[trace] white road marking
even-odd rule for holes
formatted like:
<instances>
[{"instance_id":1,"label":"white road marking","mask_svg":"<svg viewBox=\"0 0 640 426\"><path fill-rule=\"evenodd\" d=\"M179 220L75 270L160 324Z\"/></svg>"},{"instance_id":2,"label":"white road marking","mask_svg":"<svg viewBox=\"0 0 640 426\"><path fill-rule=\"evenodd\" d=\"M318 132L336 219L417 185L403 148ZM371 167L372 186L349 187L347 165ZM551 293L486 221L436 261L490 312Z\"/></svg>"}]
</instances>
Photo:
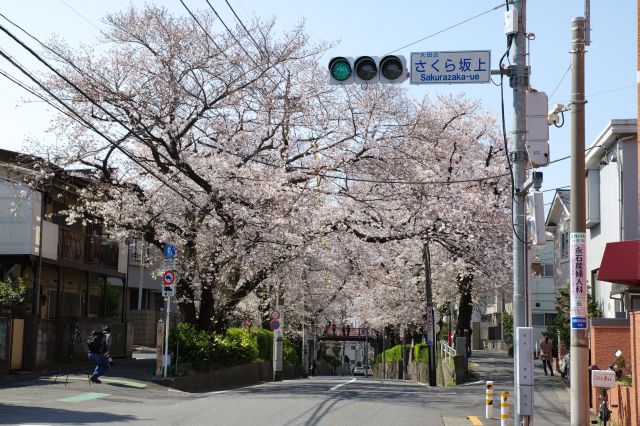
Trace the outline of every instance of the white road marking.
<instances>
[{"instance_id":1,"label":"white road marking","mask_svg":"<svg viewBox=\"0 0 640 426\"><path fill-rule=\"evenodd\" d=\"M355 382L356 380L357 379L353 378L352 379L348 381L337 385L331 388L330 387L330 391L334 391L347 384Z\"/></svg>"}]
</instances>

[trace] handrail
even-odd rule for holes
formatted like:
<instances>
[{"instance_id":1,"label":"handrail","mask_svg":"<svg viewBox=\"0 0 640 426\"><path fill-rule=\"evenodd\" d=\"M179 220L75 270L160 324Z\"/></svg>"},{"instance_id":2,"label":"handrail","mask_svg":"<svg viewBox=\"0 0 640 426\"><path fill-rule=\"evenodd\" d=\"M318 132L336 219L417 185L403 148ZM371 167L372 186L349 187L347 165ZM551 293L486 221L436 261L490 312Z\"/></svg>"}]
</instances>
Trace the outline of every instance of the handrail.
<instances>
[{"instance_id":1,"label":"handrail","mask_svg":"<svg viewBox=\"0 0 640 426\"><path fill-rule=\"evenodd\" d=\"M451 357L455 357L457 354L457 350L452 347L448 345L446 341L442 340L441 343L441 358L443 359L447 359L448 362Z\"/></svg>"}]
</instances>

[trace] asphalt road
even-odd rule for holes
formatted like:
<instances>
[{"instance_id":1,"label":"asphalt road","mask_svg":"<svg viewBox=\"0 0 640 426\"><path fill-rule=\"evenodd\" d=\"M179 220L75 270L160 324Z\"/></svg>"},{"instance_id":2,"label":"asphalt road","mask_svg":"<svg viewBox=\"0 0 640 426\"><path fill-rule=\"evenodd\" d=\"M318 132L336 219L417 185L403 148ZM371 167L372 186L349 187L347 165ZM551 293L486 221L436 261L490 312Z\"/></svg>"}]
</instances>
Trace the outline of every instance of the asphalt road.
<instances>
[{"instance_id":1,"label":"asphalt road","mask_svg":"<svg viewBox=\"0 0 640 426\"><path fill-rule=\"evenodd\" d=\"M200 394L190 394L168 389L155 384L107 377L101 385L90 385L85 375L72 375L68 384L53 382L53 378L43 377L0 383L0 424L122 424L126 423L162 425L365 425L435 425L452 426L478 424L499 424L495 422L474 423L468 416L482 416L484 412L484 386L480 384L450 388L432 388L412 382L392 381L378 381L374 379L321 377L262 384L238 389Z\"/></svg>"},{"instance_id":2,"label":"asphalt road","mask_svg":"<svg viewBox=\"0 0 640 426\"><path fill-rule=\"evenodd\" d=\"M454 387L433 388L414 382L345 377L320 377L263 384L231 390L193 394L166 388L151 380L155 360L139 354L132 360L118 360L100 385L89 384L87 375L78 373L92 370L94 366L77 367L66 384L64 374L56 383L54 376L21 376L0 378L0 424L23 425L96 424L209 425L365 425L369 426L418 425L439 426L480 425L491 426L500 424L499 419L484 420L485 407L484 403L485 379L494 381L495 408L494 416L499 417L499 391L512 391L513 359L503 353L492 351L473 351L472 367L481 381ZM535 423L541 425L569 425L569 395L566 381L556 376L547 378L536 363L535 374Z\"/></svg>"}]
</instances>

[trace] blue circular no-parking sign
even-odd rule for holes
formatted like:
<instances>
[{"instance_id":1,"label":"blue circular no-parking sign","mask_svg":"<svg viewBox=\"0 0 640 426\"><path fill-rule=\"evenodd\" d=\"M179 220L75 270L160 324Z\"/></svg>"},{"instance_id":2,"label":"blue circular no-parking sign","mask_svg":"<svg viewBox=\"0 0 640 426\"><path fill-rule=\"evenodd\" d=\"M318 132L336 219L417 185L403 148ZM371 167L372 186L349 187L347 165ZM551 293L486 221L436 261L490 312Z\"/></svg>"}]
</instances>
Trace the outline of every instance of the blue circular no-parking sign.
<instances>
[{"instance_id":1,"label":"blue circular no-parking sign","mask_svg":"<svg viewBox=\"0 0 640 426\"><path fill-rule=\"evenodd\" d=\"M280 327L280 322L276 320L274 320L270 323L272 330L274 330L274 331L279 329Z\"/></svg>"}]
</instances>

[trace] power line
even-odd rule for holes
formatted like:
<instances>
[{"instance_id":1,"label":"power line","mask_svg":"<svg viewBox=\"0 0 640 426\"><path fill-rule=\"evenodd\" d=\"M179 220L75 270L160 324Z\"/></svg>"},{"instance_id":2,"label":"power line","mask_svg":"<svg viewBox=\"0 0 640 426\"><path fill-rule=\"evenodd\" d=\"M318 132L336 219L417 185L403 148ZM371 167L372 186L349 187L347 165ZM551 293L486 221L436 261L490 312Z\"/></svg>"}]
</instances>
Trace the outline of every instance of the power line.
<instances>
[{"instance_id":1,"label":"power line","mask_svg":"<svg viewBox=\"0 0 640 426\"><path fill-rule=\"evenodd\" d=\"M619 91L633 87L637 87L637 83L634 83L629 85L612 89L607 90L599 92L597 92L585 95L585 99L591 98L592 97L610 93L614 92ZM569 102L572 100L566 99L561 101L563 102Z\"/></svg>"},{"instance_id":2,"label":"power line","mask_svg":"<svg viewBox=\"0 0 640 426\"><path fill-rule=\"evenodd\" d=\"M553 91L549 96L551 99L556 92L567 75L571 68L571 62L563 75L560 80L555 87Z\"/></svg>"},{"instance_id":3,"label":"power line","mask_svg":"<svg viewBox=\"0 0 640 426\"><path fill-rule=\"evenodd\" d=\"M64 0L60 0L61 4L62 3L85 21L96 29L100 32L102 32L102 30L87 18L85 16L75 9Z\"/></svg>"},{"instance_id":4,"label":"power line","mask_svg":"<svg viewBox=\"0 0 640 426\"><path fill-rule=\"evenodd\" d=\"M35 83L57 102L63 106L73 114L77 116L80 122L99 135L148 173L181 197L198 208L203 209L198 204L189 197L185 196L181 191L175 188L154 172L146 167L131 154L126 151L121 145L122 140L116 143L100 131L75 110L54 93L20 64L0 48L0 55ZM138 139L142 139L140 137L90 97L83 91L61 74L39 55L6 28L0 24L0 29L9 36L24 49L37 59L66 82L91 103L98 107L122 126L128 131L128 135L132 135Z\"/></svg>"},{"instance_id":5,"label":"power line","mask_svg":"<svg viewBox=\"0 0 640 426\"><path fill-rule=\"evenodd\" d=\"M428 39L440 34L454 28L478 18L486 14L503 7L505 3L500 3L500 4L477 15L471 17L438 31L413 42L407 44L403 46L389 52L387 54L391 54L406 48L414 45Z\"/></svg>"}]
</instances>

